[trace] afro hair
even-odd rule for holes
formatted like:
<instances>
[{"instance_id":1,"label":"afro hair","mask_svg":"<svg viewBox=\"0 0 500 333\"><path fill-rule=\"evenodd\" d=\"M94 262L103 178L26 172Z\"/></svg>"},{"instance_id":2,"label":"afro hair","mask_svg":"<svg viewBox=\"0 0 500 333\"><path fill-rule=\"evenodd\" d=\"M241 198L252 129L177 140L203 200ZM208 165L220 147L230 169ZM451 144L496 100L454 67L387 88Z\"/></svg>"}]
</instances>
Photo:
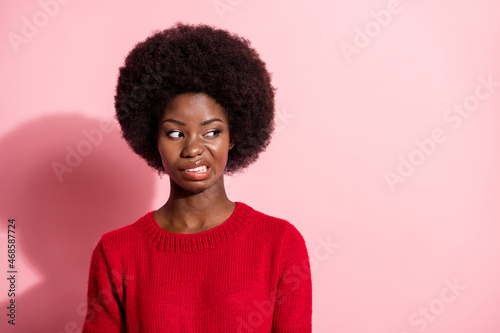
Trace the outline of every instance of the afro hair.
<instances>
[{"instance_id":1,"label":"afro hair","mask_svg":"<svg viewBox=\"0 0 500 333\"><path fill-rule=\"evenodd\" d=\"M166 105L179 94L188 93L204 93L216 100L224 108L229 124L229 130L234 146L229 152L225 173L230 175L240 171L257 160L259 155L268 145L275 127L274 118L274 107L275 89L271 84L271 74L267 71L266 66L248 40L227 31L206 25L194 25L177 23L172 27L162 31L154 31L152 35L135 46L126 57L124 65L120 67L115 99L116 117L122 129L122 135L134 152L146 160L149 165L160 173L164 172L161 158L156 145L156 136L159 119Z\"/></svg>"}]
</instances>

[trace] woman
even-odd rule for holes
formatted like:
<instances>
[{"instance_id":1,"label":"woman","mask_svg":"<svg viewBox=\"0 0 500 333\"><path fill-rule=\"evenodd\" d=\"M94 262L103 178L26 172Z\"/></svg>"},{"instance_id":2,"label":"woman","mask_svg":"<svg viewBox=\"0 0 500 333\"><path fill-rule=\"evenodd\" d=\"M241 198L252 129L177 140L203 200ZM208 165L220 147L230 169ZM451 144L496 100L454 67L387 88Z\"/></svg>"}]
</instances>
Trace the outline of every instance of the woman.
<instances>
[{"instance_id":1,"label":"woman","mask_svg":"<svg viewBox=\"0 0 500 333\"><path fill-rule=\"evenodd\" d=\"M134 223L104 234L93 251L89 274L87 314L83 332L311 332L312 290L309 260L305 242L298 230L286 220L266 215L241 202L232 202L226 195L223 175L240 172L256 160L269 143L274 127L274 90L265 64L247 40L223 30L204 25L190 25L178 23L172 28L157 32L133 48L120 69L115 105L123 136L133 150L157 171L170 177L170 194L166 203L158 210L149 212Z\"/></svg>"}]
</instances>

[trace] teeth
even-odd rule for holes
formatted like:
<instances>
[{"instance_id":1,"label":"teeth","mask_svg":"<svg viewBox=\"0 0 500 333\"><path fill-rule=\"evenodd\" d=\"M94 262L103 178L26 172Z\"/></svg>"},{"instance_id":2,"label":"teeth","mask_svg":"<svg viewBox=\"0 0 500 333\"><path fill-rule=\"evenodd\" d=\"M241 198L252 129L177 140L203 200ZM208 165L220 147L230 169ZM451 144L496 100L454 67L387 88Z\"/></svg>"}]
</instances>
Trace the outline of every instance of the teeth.
<instances>
[{"instance_id":1,"label":"teeth","mask_svg":"<svg viewBox=\"0 0 500 333\"><path fill-rule=\"evenodd\" d=\"M207 166L203 166L196 168L192 169L188 169L184 171L193 172L203 172L207 171Z\"/></svg>"}]
</instances>

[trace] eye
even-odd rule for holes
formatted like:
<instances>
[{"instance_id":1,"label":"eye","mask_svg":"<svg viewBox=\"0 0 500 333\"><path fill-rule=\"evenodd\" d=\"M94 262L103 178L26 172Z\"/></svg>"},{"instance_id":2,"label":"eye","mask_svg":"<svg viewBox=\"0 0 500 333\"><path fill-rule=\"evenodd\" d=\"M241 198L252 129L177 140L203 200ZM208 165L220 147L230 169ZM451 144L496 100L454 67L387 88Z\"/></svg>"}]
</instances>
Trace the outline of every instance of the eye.
<instances>
[{"instance_id":1,"label":"eye","mask_svg":"<svg viewBox=\"0 0 500 333\"><path fill-rule=\"evenodd\" d=\"M207 136L212 137L214 137L218 136L221 132L220 130L213 130L211 131L210 131L207 133ZM208 135L208 134L212 133L212 135Z\"/></svg>"},{"instance_id":2,"label":"eye","mask_svg":"<svg viewBox=\"0 0 500 333\"><path fill-rule=\"evenodd\" d=\"M183 134L179 131L169 131L165 133L167 134L167 136L174 138L178 138ZM175 133L179 134L179 136L172 135L170 134Z\"/></svg>"}]
</instances>

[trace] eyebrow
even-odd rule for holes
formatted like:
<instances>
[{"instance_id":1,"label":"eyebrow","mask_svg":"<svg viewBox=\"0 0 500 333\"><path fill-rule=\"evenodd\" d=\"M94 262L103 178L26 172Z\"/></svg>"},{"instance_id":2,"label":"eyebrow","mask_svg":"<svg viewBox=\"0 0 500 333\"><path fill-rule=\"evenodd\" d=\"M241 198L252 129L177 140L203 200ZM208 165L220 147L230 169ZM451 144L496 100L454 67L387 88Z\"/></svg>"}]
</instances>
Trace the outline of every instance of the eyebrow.
<instances>
[{"instance_id":1,"label":"eyebrow","mask_svg":"<svg viewBox=\"0 0 500 333\"><path fill-rule=\"evenodd\" d=\"M170 118L163 120L162 123L167 122L169 122L184 126L188 125L184 122ZM220 119L218 118L214 118L212 119L206 120L200 123L199 126L203 126L217 121L222 122L224 122Z\"/></svg>"}]
</instances>

